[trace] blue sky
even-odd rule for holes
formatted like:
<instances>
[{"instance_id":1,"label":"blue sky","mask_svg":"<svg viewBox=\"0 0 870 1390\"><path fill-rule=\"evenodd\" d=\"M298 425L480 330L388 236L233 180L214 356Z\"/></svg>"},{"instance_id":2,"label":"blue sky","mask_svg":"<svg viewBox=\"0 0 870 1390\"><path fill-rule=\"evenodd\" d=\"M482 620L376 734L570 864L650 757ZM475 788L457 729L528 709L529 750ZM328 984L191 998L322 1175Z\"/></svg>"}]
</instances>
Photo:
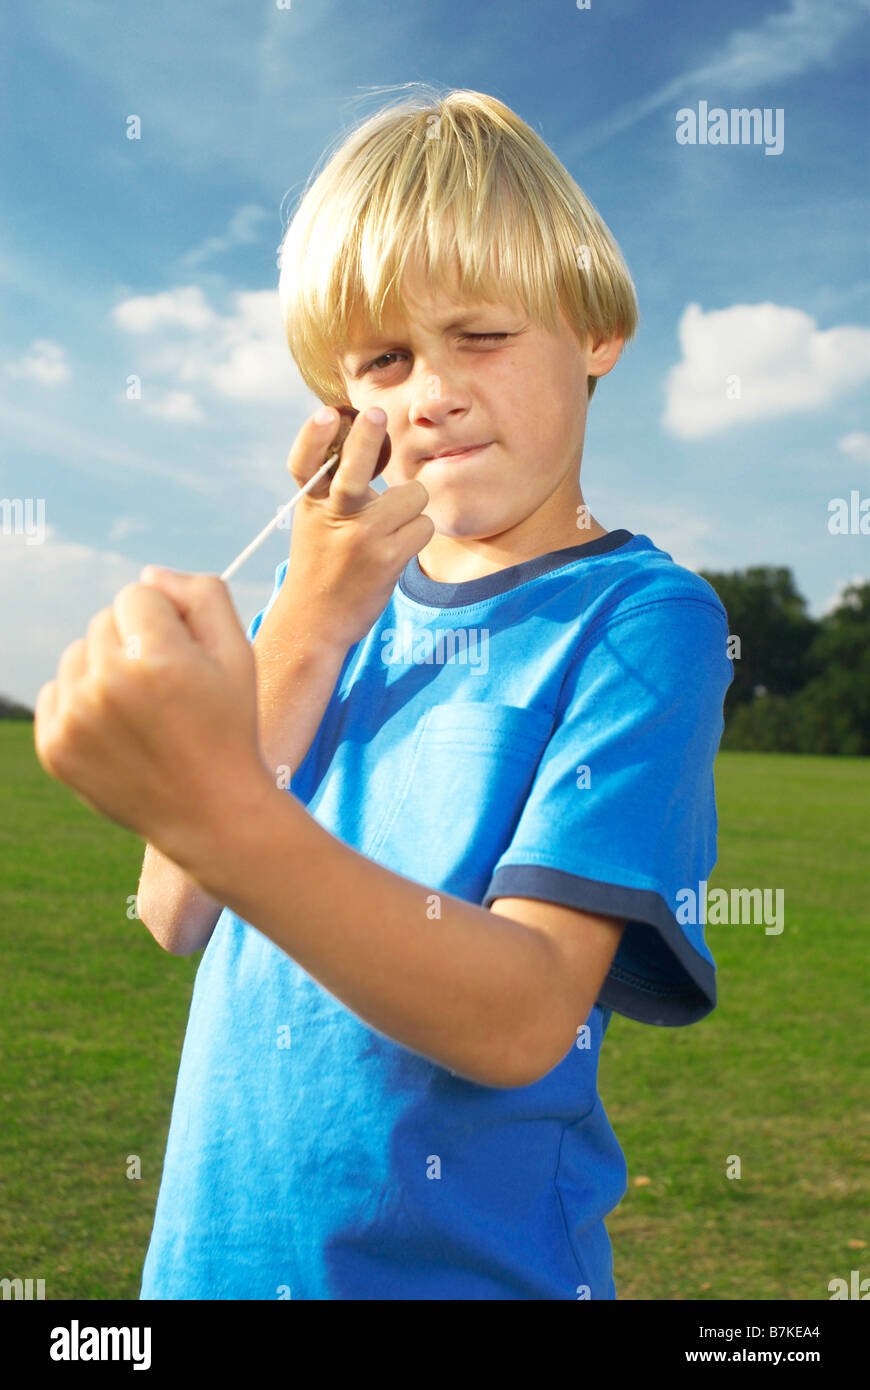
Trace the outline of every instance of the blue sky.
<instances>
[{"instance_id":1,"label":"blue sky","mask_svg":"<svg viewBox=\"0 0 870 1390\"><path fill-rule=\"evenodd\" d=\"M733 0L728 6L613 0L482 3L292 0L288 8L256 0L190 5L31 0L5 15L0 76L7 213L0 224L0 288L4 329L0 346L0 499L45 499L43 538L11 522L0 536L0 691L32 705L63 651L148 561L219 573L294 492L284 461L297 430L315 404L286 350L278 314L276 257L284 223L315 164L355 124L415 81L485 91L505 101L545 139L602 214L620 244L639 294L641 328L591 403L582 472L585 501L605 528L643 532L690 569L732 569L763 563L790 567L815 616L829 608L846 581L870 577L870 535L829 533L829 505L835 497L870 499L870 265L868 261L868 67L870 0ZM677 143L678 111L759 107L781 121L782 152L767 154L764 144ZM279 529L230 584L243 623L265 604L289 534ZM142 400L127 399L127 378L141 377ZM141 139L127 139L128 116L141 118Z\"/></svg>"}]
</instances>

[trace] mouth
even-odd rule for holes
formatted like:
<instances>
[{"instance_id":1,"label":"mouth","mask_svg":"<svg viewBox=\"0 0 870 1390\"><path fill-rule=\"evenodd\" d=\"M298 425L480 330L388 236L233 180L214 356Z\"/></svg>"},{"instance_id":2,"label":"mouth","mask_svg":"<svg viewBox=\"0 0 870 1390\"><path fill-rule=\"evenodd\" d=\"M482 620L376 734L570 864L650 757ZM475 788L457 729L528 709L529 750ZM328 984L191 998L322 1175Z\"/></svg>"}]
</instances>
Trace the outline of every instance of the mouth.
<instances>
[{"instance_id":1,"label":"mouth","mask_svg":"<svg viewBox=\"0 0 870 1390\"><path fill-rule=\"evenodd\" d=\"M444 461L456 462L475 456L490 446L493 441L487 441L479 444L470 445L451 450L441 452L435 455L425 457L420 461L426 463Z\"/></svg>"}]
</instances>

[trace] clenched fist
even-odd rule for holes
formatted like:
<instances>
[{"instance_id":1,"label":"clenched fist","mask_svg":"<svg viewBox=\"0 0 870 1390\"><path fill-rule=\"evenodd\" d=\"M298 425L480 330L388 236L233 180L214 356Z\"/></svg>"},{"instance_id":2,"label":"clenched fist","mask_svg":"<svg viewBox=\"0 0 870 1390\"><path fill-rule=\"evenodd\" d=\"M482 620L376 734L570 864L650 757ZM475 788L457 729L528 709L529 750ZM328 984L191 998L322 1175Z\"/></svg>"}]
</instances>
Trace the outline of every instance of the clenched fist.
<instances>
[{"instance_id":1,"label":"clenched fist","mask_svg":"<svg viewBox=\"0 0 870 1390\"><path fill-rule=\"evenodd\" d=\"M225 585L216 575L180 573L148 567L141 572L148 582L131 583L119 591L112 606L99 612L90 622L86 635L63 652L55 679L40 688L33 735L38 759L48 773L71 786L88 805L146 839L184 868L207 856L219 825L225 823L230 799L252 805L275 788L258 746L255 659Z\"/></svg>"}]
</instances>

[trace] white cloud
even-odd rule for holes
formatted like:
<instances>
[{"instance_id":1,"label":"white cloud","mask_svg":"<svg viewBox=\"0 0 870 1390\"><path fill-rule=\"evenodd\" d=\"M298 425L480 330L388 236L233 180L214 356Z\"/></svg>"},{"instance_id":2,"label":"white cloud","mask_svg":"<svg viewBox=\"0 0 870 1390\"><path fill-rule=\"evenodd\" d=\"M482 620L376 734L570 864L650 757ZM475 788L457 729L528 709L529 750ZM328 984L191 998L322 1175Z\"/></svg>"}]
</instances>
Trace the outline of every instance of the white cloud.
<instances>
[{"instance_id":1,"label":"white cloud","mask_svg":"<svg viewBox=\"0 0 870 1390\"><path fill-rule=\"evenodd\" d=\"M861 431L848 434L839 439L837 447L843 453L864 463L870 463L870 434Z\"/></svg>"},{"instance_id":2,"label":"white cloud","mask_svg":"<svg viewBox=\"0 0 870 1390\"><path fill-rule=\"evenodd\" d=\"M114 307L112 314L117 324L128 333L148 333L164 327L177 327L192 332L199 332L211 328L219 318L208 304L202 291L198 286L188 286L147 296L136 297L122 302Z\"/></svg>"},{"instance_id":3,"label":"white cloud","mask_svg":"<svg viewBox=\"0 0 870 1390\"><path fill-rule=\"evenodd\" d=\"M825 0L824 23L820 23L818 0L792 0L788 8L765 15L757 24L733 31L720 54L688 75L688 80L730 87L734 91L744 91L751 85L768 84L797 76L819 66L829 66L835 51L848 36L865 21L870 10L869 0Z\"/></svg>"},{"instance_id":4,"label":"white cloud","mask_svg":"<svg viewBox=\"0 0 870 1390\"><path fill-rule=\"evenodd\" d=\"M173 384L197 384L232 400L288 404L306 393L286 346L276 290L237 292L233 298L233 312L223 317L211 309L199 287L187 287L125 301L114 308L113 317L123 330L151 337L140 373L146 383L149 373L175 378ZM187 333L183 340L160 338L161 329L181 328Z\"/></svg>"},{"instance_id":5,"label":"white cloud","mask_svg":"<svg viewBox=\"0 0 870 1390\"><path fill-rule=\"evenodd\" d=\"M264 219L268 219L269 215L266 209L257 204L245 204L236 210L231 218L223 235L210 237L181 257L179 264L189 269L199 265L211 258L237 246L256 242L259 237L259 229ZM276 221L276 234L279 229Z\"/></svg>"},{"instance_id":6,"label":"white cloud","mask_svg":"<svg viewBox=\"0 0 870 1390\"><path fill-rule=\"evenodd\" d=\"M236 294L237 312L233 319L225 322L225 358L213 366L210 376L214 388L236 399L286 401L291 376L299 377L289 353L280 316L276 290Z\"/></svg>"},{"instance_id":7,"label":"white cloud","mask_svg":"<svg viewBox=\"0 0 870 1390\"><path fill-rule=\"evenodd\" d=\"M666 383L666 406L661 422L668 433L680 438L698 438L719 434L740 424L821 409L843 394L870 380L870 330L848 326L819 331L815 319L801 310L768 303L753 305L738 305L705 314L699 304L688 304L678 325L683 359L669 371Z\"/></svg>"},{"instance_id":8,"label":"white cloud","mask_svg":"<svg viewBox=\"0 0 870 1390\"><path fill-rule=\"evenodd\" d=\"M65 351L61 345L46 339L37 339L32 342L27 354L16 362L11 362L6 365L7 372L14 378L32 380L44 385L53 385L69 380L71 373Z\"/></svg>"}]
</instances>

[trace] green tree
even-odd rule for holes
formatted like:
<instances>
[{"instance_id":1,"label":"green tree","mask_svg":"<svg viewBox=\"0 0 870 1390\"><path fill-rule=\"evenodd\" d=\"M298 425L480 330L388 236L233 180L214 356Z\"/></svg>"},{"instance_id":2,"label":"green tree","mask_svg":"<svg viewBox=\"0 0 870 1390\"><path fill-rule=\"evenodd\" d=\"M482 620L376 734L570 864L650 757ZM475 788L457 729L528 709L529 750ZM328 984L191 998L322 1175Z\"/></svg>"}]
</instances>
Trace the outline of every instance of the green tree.
<instances>
[{"instance_id":1,"label":"green tree","mask_svg":"<svg viewBox=\"0 0 870 1390\"><path fill-rule=\"evenodd\" d=\"M802 687L811 676L808 653L820 625L806 612L806 601L796 588L791 571L787 568L759 566L729 573L699 572L713 587L727 611L730 636L739 638L739 655L733 654L734 678L725 698L725 721L739 706L751 704L759 687L772 696L789 696Z\"/></svg>"},{"instance_id":2,"label":"green tree","mask_svg":"<svg viewBox=\"0 0 870 1390\"><path fill-rule=\"evenodd\" d=\"M721 746L725 750L798 752L815 750L802 748L802 738L794 706L797 696L762 695L749 702L737 706L726 721Z\"/></svg>"},{"instance_id":3,"label":"green tree","mask_svg":"<svg viewBox=\"0 0 870 1390\"><path fill-rule=\"evenodd\" d=\"M34 711L27 707L12 700L4 695L0 695L0 719L13 719L32 720L34 717Z\"/></svg>"},{"instance_id":4,"label":"green tree","mask_svg":"<svg viewBox=\"0 0 870 1390\"><path fill-rule=\"evenodd\" d=\"M808 655L811 678L793 699L795 721L800 751L870 756L870 581L848 584L835 608L822 618Z\"/></svg>"},{"instance_id":5,"label":"green tree","mask_svg":"<svg viewBox=\"0 0 870 1390\"><path fill-rule=\"evenodd\" d=\"M808 754L870 756L870 581L848 585L834 609L815 624L815 634L806 651L803 666L808 678L803 686L787 695L773 692L751 693L727 712L722 744L723 749L795 752Z\"/></svg>"}]
</instances>

